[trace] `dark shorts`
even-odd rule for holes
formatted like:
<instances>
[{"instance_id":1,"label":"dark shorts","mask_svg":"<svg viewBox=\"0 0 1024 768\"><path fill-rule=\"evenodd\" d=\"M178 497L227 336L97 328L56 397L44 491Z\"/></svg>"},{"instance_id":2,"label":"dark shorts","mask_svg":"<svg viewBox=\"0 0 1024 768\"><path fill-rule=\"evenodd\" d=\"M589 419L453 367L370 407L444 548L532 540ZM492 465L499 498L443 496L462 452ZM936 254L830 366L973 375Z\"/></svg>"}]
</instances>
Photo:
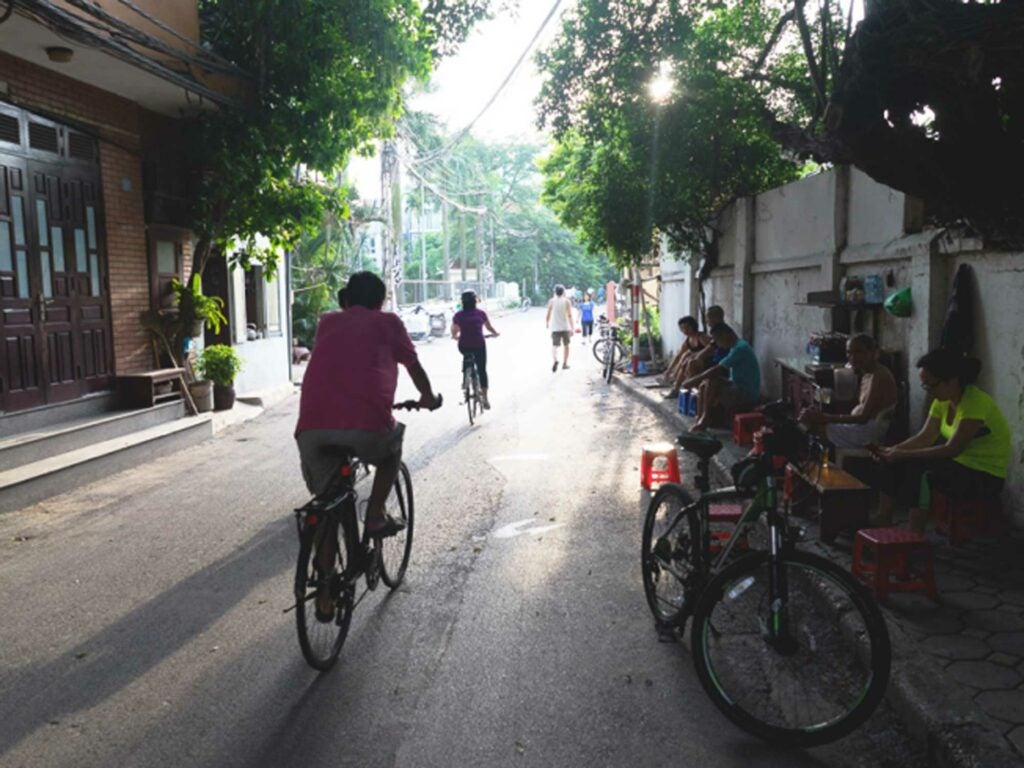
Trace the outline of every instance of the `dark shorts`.
<instances>
[{"instance_id":1,"label":"dark shorts","mask_svg":"<svg viewBox=\"0 0 1024 768\"><path fill-rule=\"evenodd\" d=\"M969 468L952 459L936 460L917 460L890 463L877 463L871 468L865 470L865 480L876 489L894 498L898 505L909 508L929 508L931 491L937 491L951 498L992 498L1000 496L1004 485L1004 480L988 473Z\"/></svg>"},{"instance_id":2,"label":"dark shorts","mask_svg":"<svg viewBox=\"0 0 1024 768\"><path fill-rule=\"evenodd\" d=\"M750 411L756 404L755 400L751 398L733 382L725 382L720 389L718 399L719 405L731 426L732 416L738 413L742 413Z\"/></svg>"},{"instance_id":3,"label":"dark shorts","mask_svg":"<svg viewBox=\"0 0 1024 768\"><path fill-rule=\"evenodd\" d=\"M553 346L569 346L572 335L570 331L555 331L551 333Z\"/></svg>"},{"instance_id":4,"label":"dark shorts","mask_svg":"<svg viewBox=\"0 0 1024 768\"><path fill-rule=\"evenodd\" d=\"M582 332L582 336L587 337L592 336L594 323L593 320L581 320Z\"/></svg>"}]
</instances>

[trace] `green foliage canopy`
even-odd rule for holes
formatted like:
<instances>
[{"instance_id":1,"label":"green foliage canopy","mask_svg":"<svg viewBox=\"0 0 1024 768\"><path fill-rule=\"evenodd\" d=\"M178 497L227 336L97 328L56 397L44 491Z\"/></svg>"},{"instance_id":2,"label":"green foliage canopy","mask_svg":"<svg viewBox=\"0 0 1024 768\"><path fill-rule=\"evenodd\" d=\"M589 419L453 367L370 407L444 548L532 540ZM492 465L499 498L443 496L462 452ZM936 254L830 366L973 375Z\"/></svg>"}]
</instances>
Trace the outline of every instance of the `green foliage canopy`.
<instances>
[{"instance_id":1,"label":"green foliage canopy","mask_svg":"<svg viewBox=\"0 0 1024 768\"><path fill-rule=\"evenodd\" d=\"M316 228L326 212L345 213L344 199L337 185L321 183L341 170L349 153L362 149L374 138L389 135L401 104L401 87L410 78L424 78L436 57L454 50L474 21L488 14L492 0L338 0L199 0L204 42L252 76L239 107L201 113L188 123L188 151L195 188L194 229L199 239L193 271L201 272L212 249L227 252L232 237L242 240L241 262L260 261L269 277L274 273L277 252L295 247L304 230ZM266 237L265 245L258 245L257 234Z\"/></svg>"},{"instance_id":2,"label":"green foliage canopy","mask_svg":"<svg viewBox=\"0 0 1024 768\"><path fill-rule=\"evenodd\" d=\"M795 179L800 171L794 158L784 158L771 132L774 120L812 120L824 107L824 101L807 77L803 37L786 26L792 20L793 4L775 0L756 0L727 2L663 0L581 0L551 47L537 56L539 65L548 76L539 100L540 123L552 129L558 146L545 164L545 198L566 225L576 230L591 251L608 251L624 266L650 251L654 229L666 232L678 248L698 255L710 251L716 217L731 200ZM826 0L817 23L807 29L810 51L824 51L822 59L835 63L834 47L839 44L828 23L837 5ZM671 94L659 103L651 98L649 87L660 70L671 78ZM826 82L835 68L825 67Z\"/></svg>"}]
</instances>

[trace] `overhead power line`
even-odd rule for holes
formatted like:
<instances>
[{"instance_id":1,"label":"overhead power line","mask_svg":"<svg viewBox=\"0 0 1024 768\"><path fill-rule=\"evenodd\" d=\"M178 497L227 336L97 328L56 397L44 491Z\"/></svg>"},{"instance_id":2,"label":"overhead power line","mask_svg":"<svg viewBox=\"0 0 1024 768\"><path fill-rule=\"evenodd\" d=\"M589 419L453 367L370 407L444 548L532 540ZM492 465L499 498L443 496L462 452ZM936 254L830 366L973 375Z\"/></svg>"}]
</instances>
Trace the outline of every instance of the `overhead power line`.
<instances>
[{"instance_id":1,"label":"overhead power line","mask_svg":"<svg viewBox=\"0 0 1024 768\"><path fill-rule=\"evenodd\" d=\"M431 162L447 153L465 138L476 123L493 105L514 76L526 58L530 54L547 25L555 15L563 0L556 0L547 15L507 75L478 114L445 145L424 157L416 159L415 163L424 163Z\"/></svg>"}]
</instances>

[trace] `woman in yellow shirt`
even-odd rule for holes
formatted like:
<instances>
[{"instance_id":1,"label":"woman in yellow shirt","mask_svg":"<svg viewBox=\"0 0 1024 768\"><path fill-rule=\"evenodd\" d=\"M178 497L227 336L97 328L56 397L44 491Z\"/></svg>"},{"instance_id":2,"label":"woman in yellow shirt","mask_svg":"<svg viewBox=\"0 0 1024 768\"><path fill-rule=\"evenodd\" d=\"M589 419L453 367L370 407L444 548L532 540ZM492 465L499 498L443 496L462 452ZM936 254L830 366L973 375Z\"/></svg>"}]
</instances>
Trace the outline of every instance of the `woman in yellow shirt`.
<instances>
[{"instance_id":1,"label":"woman in yellow shirt","mask_svg":"<svg viewBox=\"0 0 1024 768\"><path fill-rule=\"evenodd\" d=\"M934 398L926 421L919 433L895 446L877 449L877 456L885 466L878 485L882 492L878 523L891 524L894 501L910 508L910 528L920 532L925 528L930 491L934 489L952 497L979 498L998 496L1002 490L1012 456L1011 435L1007 422L992 397L974 385L981 368L981 361L943 349L929 352L917 361L922 388Z\"/></svg>"}]
</instances>

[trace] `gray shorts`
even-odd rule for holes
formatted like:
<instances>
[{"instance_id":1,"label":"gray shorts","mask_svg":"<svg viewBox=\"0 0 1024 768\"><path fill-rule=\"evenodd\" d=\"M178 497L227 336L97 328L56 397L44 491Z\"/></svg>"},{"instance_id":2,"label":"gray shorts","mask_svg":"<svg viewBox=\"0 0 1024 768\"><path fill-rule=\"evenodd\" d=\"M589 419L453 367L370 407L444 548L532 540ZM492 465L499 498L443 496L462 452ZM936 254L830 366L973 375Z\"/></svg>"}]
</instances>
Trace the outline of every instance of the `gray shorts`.
<instances>
[{"instance_id":1,"label":"gray shorts","mask_svg":"<svg viewBox=\"0 0 1024 768\"><path fill-rule=\"evenodd\" d=\"M400 458L405 424L397 423L391 432L383 433L359 430L304 430L296 438L300 456L303 477L310 492L316 495L325 491L338 473L339 459L337 455L324 452L324 448L343 446L351 448L355 456L367 464L375 464L394 455Z\"/></svg>"},{"instance_id":2,"label":"gray shorts","mask_svg":"<svg viewBox=\"0 0 1024 768\"><path fill-rule=\"evenodd\" d=\"M556 347L560 345L563 346L569 346L571 339L571 331L554 331L551 333L552 339L552 344Z\"/></svg>"}]
</instances>

